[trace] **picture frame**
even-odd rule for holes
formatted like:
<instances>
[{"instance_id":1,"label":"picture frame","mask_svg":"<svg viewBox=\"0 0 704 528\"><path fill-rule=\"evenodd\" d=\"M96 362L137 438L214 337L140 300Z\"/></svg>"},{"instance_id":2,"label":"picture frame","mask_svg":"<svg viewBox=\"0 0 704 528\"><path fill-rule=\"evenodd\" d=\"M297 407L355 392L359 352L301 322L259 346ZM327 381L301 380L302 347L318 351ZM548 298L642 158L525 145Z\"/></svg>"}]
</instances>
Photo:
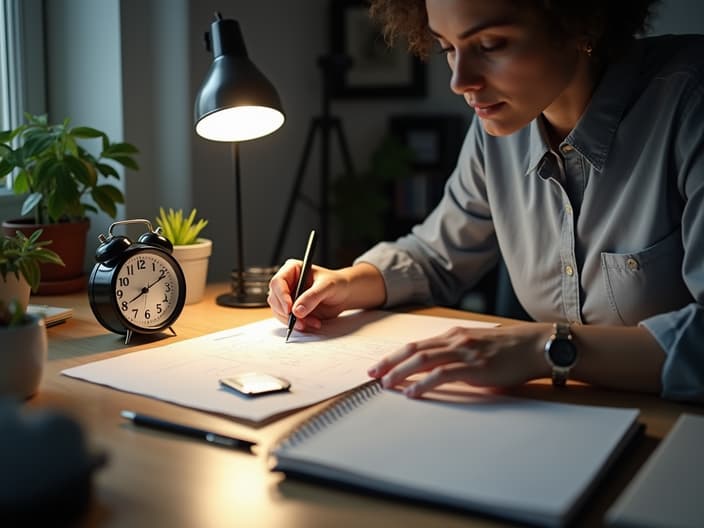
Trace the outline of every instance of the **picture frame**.
<instances>
[{"instance_id":1,"label":"picture frame","mask_svg":"<svg viewBox=\"0 0 704 528\"><path fill-rule=\"evenodd\" d=\"M422 97L426 96L426 65L414 56L400 42L391 49L386 43L380 29L370 18L368 13L369 5L365 0L331 0L330 13L331 48L334 57L346 59L337 61L340 66L332 72L330 85L332 98Z\"/></svg>"},{"instance_id":2,"label":"picture frame","mask_svg":"<svg viewBox=\"0 0 704 528\"><path fill-rule=\"evenodd\" d=\"M428 169L440 171L450 171L456 163L467 126L465 117L459 114L396 114L389 117L389 131L413 152L413 166L418 169Z\"/></svg>"}]
</instances>

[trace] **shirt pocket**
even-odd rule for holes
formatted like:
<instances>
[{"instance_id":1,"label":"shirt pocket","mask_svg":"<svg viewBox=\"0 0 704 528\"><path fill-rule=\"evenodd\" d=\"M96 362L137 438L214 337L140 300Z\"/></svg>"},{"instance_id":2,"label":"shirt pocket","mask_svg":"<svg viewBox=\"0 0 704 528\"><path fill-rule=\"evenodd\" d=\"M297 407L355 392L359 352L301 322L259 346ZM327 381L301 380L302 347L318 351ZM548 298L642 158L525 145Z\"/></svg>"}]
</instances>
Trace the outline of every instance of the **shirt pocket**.
<instances>
[{"instance_id":1,"label":"shirt pocket","mask_svg":"<svg viewBox=\"0 0 704 528\"><path fill-rule=\"evenodd\" d=\"M660 241L638 252L622 253L601 252L601 265L609 307L618 317L624 325L634 325L650 316L678 309L692 301L692 297L683 280L681 270L684 253L681 240L681 232L679 228Z\"/></svg>"}]
</instances>

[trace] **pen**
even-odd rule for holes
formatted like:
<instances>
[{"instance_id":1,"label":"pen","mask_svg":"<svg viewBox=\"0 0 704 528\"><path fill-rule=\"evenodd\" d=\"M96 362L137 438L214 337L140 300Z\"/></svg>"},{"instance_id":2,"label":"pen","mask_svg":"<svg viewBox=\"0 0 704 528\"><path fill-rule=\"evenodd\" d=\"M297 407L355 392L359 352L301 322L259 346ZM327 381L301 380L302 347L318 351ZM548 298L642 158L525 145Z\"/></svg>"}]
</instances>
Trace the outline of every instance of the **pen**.
<instances>
[{"instance_id":1,"label":"pen","mask_svg":"<svg viewBox=\"0 0 704 528\"><path fill-rule=\"evenodd\" d=\"M316 234L315 230L311 230L304 256L301 271L293 300L293 304L302 292L303 293L312 262L312 258L316 244ZM296 319L295 315L291 312L289 316L288 325L288 329L285 341L287 342L295 325Z\"/></svg>"},{"instance_id":2,"label":"pen","mask_svg":"<svg viewBox=\"0 0 704 528\"><path fill-rule=\"evenodd\" d=\"M127 410L122 410L121 416L131 421L136 425L174 433L193 438L200 439L219 446L234 448L240 448L248 450L257 443L219 434L201 429L171 422L158 418L142 414Z\"/></svg>"}]
</instances>

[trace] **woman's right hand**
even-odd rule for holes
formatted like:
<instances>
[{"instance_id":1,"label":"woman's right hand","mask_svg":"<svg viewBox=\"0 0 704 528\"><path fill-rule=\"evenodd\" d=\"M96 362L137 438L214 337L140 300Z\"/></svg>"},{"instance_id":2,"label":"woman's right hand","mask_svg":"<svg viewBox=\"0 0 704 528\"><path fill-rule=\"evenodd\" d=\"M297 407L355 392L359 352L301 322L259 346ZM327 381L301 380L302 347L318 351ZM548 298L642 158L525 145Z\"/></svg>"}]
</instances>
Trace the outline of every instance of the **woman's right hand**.
<instances>
[{"instance_id":1,"label":"woman's right hand","mask_svg":"<svg viewBox=\"0 0 704 528\"><path fill-rule=\"evenodd\" d=\"M367 308L383 304L385 297L385 289L381 275L376 268L368 264L359 264L351 267L335 270L313 265L310 270L307 283L302 294L293 303L293 297L302 267L301 260L288 259L270 281L267 300L276 318L284 324L288 324L289 315L292 310L296 318L295 330L320 329L324 320L337 317L342 311L353 308Z\"/></svg>"}]
</instances>

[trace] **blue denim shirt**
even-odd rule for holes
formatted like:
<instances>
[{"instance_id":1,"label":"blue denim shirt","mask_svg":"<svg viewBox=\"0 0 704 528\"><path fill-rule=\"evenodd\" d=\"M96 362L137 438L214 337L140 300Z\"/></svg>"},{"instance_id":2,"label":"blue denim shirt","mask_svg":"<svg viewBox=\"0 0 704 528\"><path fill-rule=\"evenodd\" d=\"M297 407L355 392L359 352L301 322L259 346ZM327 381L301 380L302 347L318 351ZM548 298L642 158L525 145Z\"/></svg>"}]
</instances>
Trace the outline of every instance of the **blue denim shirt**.
<instances>
[{"instance_id":1,"label":"blue denim shirt","mask_svg":"<svg viewBox=\"0 0 704 528\"><path fill-rule=\"evenodd\" d=\"M442 200L425 221L396 242L382 242L357 259L378 266L385 279L388 306L409 302L453 304L495 263L500 250L519 301L536 321L569 321L580 324L644 325L667 354L662 377L664 398L704 400L704 36L667 36L637 40L625 56L606 69L583 116L555 153L550 147L539 118L510 136L490 137L475 118L469 129L457 165L447 182Z\"/></svg>"}]
</instances>

